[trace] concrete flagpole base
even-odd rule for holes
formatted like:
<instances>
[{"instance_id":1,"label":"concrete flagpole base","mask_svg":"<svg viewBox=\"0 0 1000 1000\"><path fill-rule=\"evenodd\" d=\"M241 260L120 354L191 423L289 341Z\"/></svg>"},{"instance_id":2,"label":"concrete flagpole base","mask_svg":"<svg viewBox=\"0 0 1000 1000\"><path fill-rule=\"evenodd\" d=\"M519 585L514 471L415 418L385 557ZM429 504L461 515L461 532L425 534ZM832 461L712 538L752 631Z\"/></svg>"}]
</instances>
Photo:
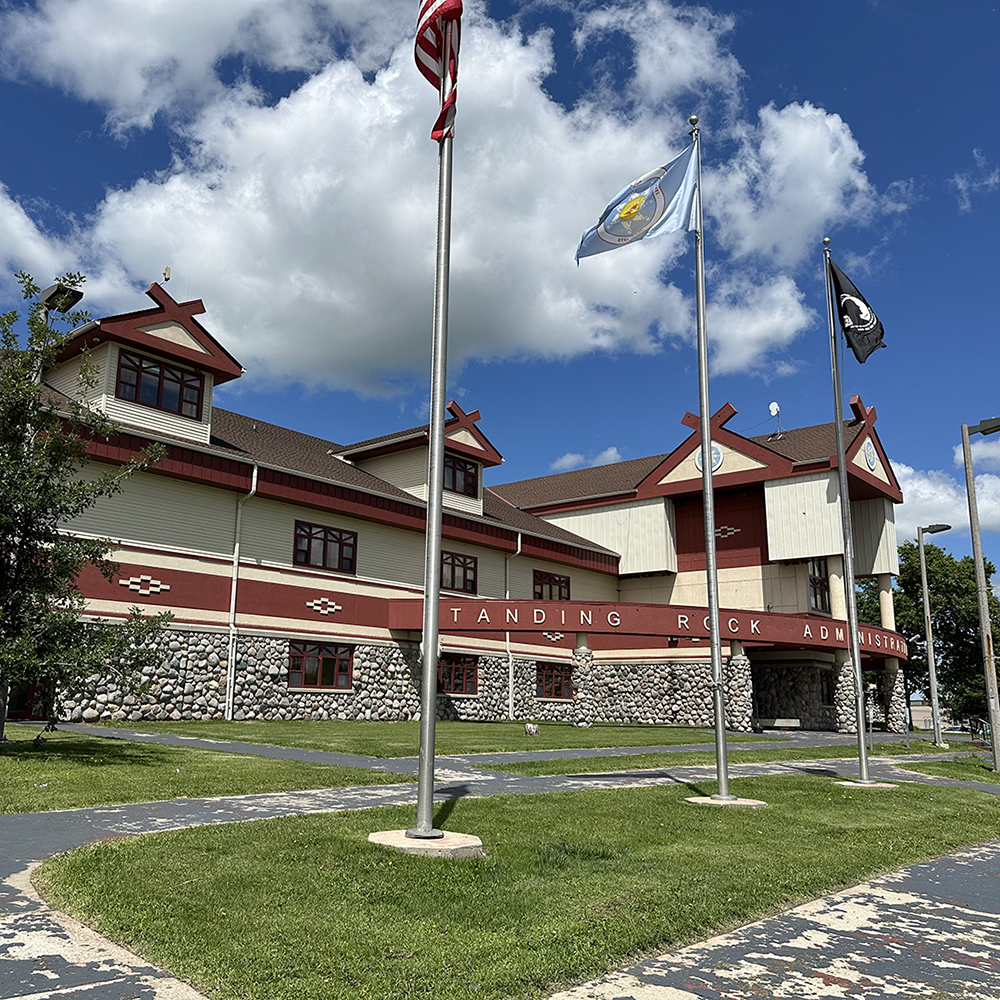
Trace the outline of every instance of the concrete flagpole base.
<instances>
[{"instance_id":1,"label":"concrete flagpole base","mask_svg":"<svg viewBox=\"0 0 1000 1000\"><path fill-rule=\"evenodd\" d=\"M442 836L431 839L408 838L405 830L401 830L382 831L369 834L369 842L403 853L419 856L445 858L484 858L486 854L481 840L477 836L446 831Z\"/></svg>"},{"instance_id":2,"label":"concrete flagpole base","mask_svg":"<svg viewBox=\"0 0 1000 1000\"><path fill-rule=\"evenodd\" d=\"M834 783L840 786L852 788L877 790L881 791L898 789L898 784L884 782L880 782L872 780L867 781L851 780L834 781Z\"/></svg>"},{"instance_id":3,"label":"concrete flagpole base","mask_svg":"<svg viewBox=\"0 0 1000 1000\"><path fill-rule=\"evenodd\" d=\"M735 797L694 796L685 798L686 803L694 805L753 808L764 808L768 806L765 801Z\"/></svg>"}]
</instances>

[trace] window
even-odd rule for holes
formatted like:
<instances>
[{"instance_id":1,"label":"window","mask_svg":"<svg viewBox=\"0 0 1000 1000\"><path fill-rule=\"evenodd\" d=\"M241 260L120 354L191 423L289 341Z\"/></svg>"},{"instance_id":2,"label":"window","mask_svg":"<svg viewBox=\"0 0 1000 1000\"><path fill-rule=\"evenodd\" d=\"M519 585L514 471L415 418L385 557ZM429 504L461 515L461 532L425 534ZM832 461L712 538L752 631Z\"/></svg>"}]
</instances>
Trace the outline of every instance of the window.
<instances>
[{"instance_id":1,"label":"window","mask_svg":"<svg viewBox=\"0 0 1000 1000\"><path fill-rule=\"evenodd\" d=\"M352 689L353 647L349 646L291 642L289 646L288 677L288 687L311 687L344 690Z\"/></svg>"},{"instance_id":2,"label":"window","mask_svg":"<svg viewBox=\"0 0 1000 1000\"><path fill-rule=\"evenodd\" d=\"M475 498L478 496L478 467L475 463L461 459L451 455L446 455L444 459L444 478L443 489Z\"/></svg>"},{"instance_id":3,"label":"window","mask_svg":"<svg viewBox=\"0 0 1000 1000\"><path fill-rule=\"evenodd\" d=\"M535 570L533 576L533 597L537 600L570 600L570 578L566 576Z\"/></svg>"},{"instance_id":4,"label":"window","mask_svg":"<svg viewBox=\"0 0 1000 1000\"><path fill-rule=\"evenodd\" d=\"M476 594L476 569L478 562L475 556L463 556L455 552L441 552L441 586L446 590L458 590L465 594Z\"/></svg>"},{"instance_id":5,"label":"window","mask_svg":"<svg viewBox=\"0 0 1000 1000\"><path fill-rule=\"evenodd\" d=\"M478 658L474 656L462 656L450 654L443 654L439 660L438 679L438 692L443 693L473 695L477 694L478 672Z\"/></svg>"},{"instance_id":6,"label":"window","mask_svg":"<svg viewBox=\"0 0 1000 1000\"><path fill-rule=\"evenodd\" d=\"M357 534L353 532L296 522L294 562L300 565L316 566L348 573L356 573L356 560Z\"/></svg>"},{"instance_id":7,"label":"window","mask_svg":"<svg viewBox=\"0 0 1000 1000\"><path fill-rule=\"evenodd\" d=\"M809 575L809 586L810 608L814 610L830 613L830 591L826 559L810 560L808 569Z\"/></svg>"},{"instance_id":8,"label":"window","mask_svg":"<svg viewBox=\"0 0 1000 1000\"><path fill-rule=\"evenodd\" d=\"M820 669L820 684L821 704L824 706L833 706L835 703L835 682L833 670Z\"/></svg>"},{"instance_id":9,"label":"window","mask_svg":"<svg viewBox=\"0 0 1000 1000\"><path fill-rule=\"evenodd\" d=\"M187 370L167 365L139 355L121 351L119 357L116 396L121 399L197 420L201 419L204 380L202 376Z\"/></svg>"},{"instance_id":10,"label":"window","mask_svg":"<svg viewBox=\"0 0 1000 1000\"><path fill-rule=\"evenodd\" d=\"M572 666L554 663L538 663L536 674L536 696L540 698L548 698L569 699L573 698L572 675Z\"/></svg>"}]
</instances>

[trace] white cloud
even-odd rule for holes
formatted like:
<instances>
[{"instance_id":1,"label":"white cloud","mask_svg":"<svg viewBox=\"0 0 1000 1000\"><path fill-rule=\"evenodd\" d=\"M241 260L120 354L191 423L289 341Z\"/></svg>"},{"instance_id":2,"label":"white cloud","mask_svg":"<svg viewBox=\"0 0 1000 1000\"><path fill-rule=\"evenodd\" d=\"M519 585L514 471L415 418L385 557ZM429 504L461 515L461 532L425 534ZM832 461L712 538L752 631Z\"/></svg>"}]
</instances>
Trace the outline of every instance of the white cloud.
<instances>
[{"instance_id":1,"label":"white cloud","mask_svg":"<svg viewBox=\"0 0 1000 1000\"><path fill-rule=\"evenodd\" d=\"M974 470L1000 472L1000 437L990 437L985 439L978 436L970 439L970 448ZM954 450L954 466L964 469L964 454L962 445L955 445Z\"/></svg>"},{"instance_id":2,"label":"white cloud","mask_svg":"<svg viewBox=\"0 0 1000 1000\"><path fill-rule=\"evenodd\" d=\"M892 466L900 483L905 502L896 508L897 537L901 540L915 537L917 527L937 523L948 523L956 530L969 532L968 504L964 481L939 470L923 471L893 460ZM1000 476L987 473L975 477L978 513L981 531L1000 531Z\"/></svg>"},{"instance_id":3,"label":"white cloud","mask_svg":"<svg viewBox=\"0 0 1000 1000\"><path fill-rule=\"evenodd\" d=\"M622 457L616 446L611 446L587 459L582 453L566 453L551 464L550 469L554 472L562 472L584 467L592 468L622 461Z\"/></svg>"},{"instance_id":4,"label":"white cloud","mask_svg":"<svg viewBox=\"0 0 1000 1000\"><path fill-rule=\"evenodd\" d=\"M979 149L973 149L974 166L965 172L957 173L950 179L950 183L955 189L960 212L967 213L972 211L972 195L996 191L1000 185L1000 167L989 167L985 157Z\"/></svg>"},{"instance_id":5,"label":"white cloud","mask_svg":"<svg viewBox=\"0 0 1000 1000\"><path fill-rule=\"evenodd\" d=\"M551 464L550 469L554 472L562 472L583 467L585 463L584 456L579 453L566 453Z\"/></svg>"},{"instance_id":6,"label":"white cloud","mask_svg":"<svg viewBox=\"0 0 1000 1000\"><path fill-rule=\"evenodd\" d=\"M718 220L720 241L738 257L760 254L784 268L800 264L808 253L819 253L819 241L833 225L849 220L864 222L877 212L877 198L862 168L864 155L846 123L839 116L807 103L794 103L780 109L770 104L759 111L759 125L739 128L740 150L731 163L707 172L705 187L705 209ZM898 206L899 190L894 188L891 205Z\"/></svg>"},{"instance_id":7,"label":"white cloud","mask_svg":"<svg viewBox=\"0 0 1000 1000\"><path fill-rule=\"evenodd\" d=\"M412 65L413 4L242 0L213 5L184 0L44 0L0 15L7 72L43 81L104 107L114 128L144 127L166 114L179 152L162 173L113 191L62 242L42 234L22 207L0 198L0 224L10 236L7 259L46 275L68 265L90 273L89 300L105 311L135 309L137 291L172 265L172 294L206 300L206 324L250 370L249 380L293 381L373 393L395 392L426 371L433 277L437 148L428 137L437 99ZM683 116L663 109L693 93L713 92L731 112L738 107L740 67L724 46L731 19L651 0L583 12L576 43L590 56L613 29L633 39L630 114L600 85L569 109L553 99L543 85L556 68L549 31L523 36L516 24L490 21L479 2L466 4L455 159L449 358L455 375L467 358L568 358L597 350L653 353L670 339L691 342L694 293L688 268L672 270L692 242L680 233L574 265L573 252L580 235L622 184L678 152L685 142ZM706 201L735 260L713 262L710 326L717 372L789 373L795 360L771 360L815 320L795 282L793 267L824 226L869 214L875 197L861 168L863 155L841 118L809 105L762 109L759 127L743 127L735 160L709 173ZM265 68L302 70L308 77L288 97L270 106L246 84L227 86L218 78L219 61L231 56ZM758 254L752 282L745 269L748 254ZM14 52L32 51L33 61L12 62Z\"/></svg>"}]
</instances>

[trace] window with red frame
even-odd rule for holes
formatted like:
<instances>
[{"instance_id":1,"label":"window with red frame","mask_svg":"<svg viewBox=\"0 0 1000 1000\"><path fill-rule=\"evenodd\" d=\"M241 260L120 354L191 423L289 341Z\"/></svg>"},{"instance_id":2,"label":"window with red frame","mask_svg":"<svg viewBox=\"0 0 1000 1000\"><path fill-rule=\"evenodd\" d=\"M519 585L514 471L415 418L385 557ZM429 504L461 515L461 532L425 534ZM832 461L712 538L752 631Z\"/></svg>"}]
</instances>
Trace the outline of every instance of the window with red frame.
<instances>
[{"instance_id":1,"label":"window with red frame","mask_svg":"<svg viewBox=\"0 0 1000 1000\"><path fill-rule=\"evenodd\" d=\"M438 681L438 693L477 695L478 683L478 658L474 656L462 656L451 654L443 654L439 660Z\"/></svg>"},{"instance_id":2,"label":"window with red frame","mask_svg":"<svg viewBox=\"0 0 1000 1000\"><path fill-rule=\"evenodd\" d=\"M569 576L563 576L547 572L535 570L533 574L533 597L537 600L570 600L570 580Z\"/></svg>"},{"instance_id":3,"label":"window with red frame","mask_svg":"<svg viewBox=\"0 0 1000 1000\"><path fill-rule=\"evenodd\" d=\"M295 522L295 545L294 560L296 564L320 567L354 574L356 570L357 533L300 522Z\"/></svg>"},{"instance_id":4,"label":"window with red frame","mask_svg":"<svg viewBox=\"0 0 1000 1000\"><path fill-rule=\"evenodd\" d=\"M475 498L478 496L478 464L450 455L445 455L444 462L444 476L443 489Z\"/></svg>"},{"instance_id":5,"label":"window with red frame","mask_svg":"<svg viewBox=\"0 0 1000 1000\"><path fill-rule=\"evenodd\" d=\"M477 593L477 558L470 556L447 552L442 552L442 565L441 588L473 594Z\"/></svg>"},{"instance_id":6,"label":"window with red frame","mask_svg":"<svg viewBox=\"0 0 1000 1000\"><path fill-rule=\"evenodd\" d=\"M540 698L569 699L573 698L572 671L572 666L555 663L538 663L536 671L536 696Z\"/></svg>"},{"instance_id":7,"label":"window with red frame","mask_svg":"<svg viewBox=\"0 0 1000 1000\"><path fill-rule=\"evenodd\" d=\"M136 354L120 351L119 358L116 391L117 398L197 420L201 419L204 380L201 375Z\"/></svg>"},{"instance_id":8,"label":"window with red frame","mask_svg":"<svg viewBox=\"0 0 1000 1000\"><path fill-rule=\"evenodd\" d=\"M310 687L343 690L349 690L352 685L353 661L353 646L290 642L288 658L288 687Z\"/></svg>"}]
</instances>

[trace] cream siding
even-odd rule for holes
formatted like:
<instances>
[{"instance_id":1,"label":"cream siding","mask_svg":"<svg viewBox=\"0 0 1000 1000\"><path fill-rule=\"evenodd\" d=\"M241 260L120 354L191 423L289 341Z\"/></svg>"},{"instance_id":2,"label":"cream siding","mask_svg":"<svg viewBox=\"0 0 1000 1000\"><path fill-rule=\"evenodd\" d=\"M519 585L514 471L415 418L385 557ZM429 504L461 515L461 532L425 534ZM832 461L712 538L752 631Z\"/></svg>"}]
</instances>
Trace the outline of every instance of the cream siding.
<instances>
[{"instance_id":1,"label":"cream siding","mask_svg":"<svg viewBox=\"0 0 1000 1000\"><path fill-rule=\"evenodd\" d=\"M425 542L422 533L364 520L254 497L244 505L241 535L241 556L264 565L293 566L295 521L355 532L357 536L357 578L423 587ZM444 538L442 542L442 550L476 557L478 592L479 596L504 597L504 554L497 550Z\"/></svg>"},{"instance_id":2,"label":"cream siding","mask_svg":"<svg viewBox=\"0 0 1000 1000\"><path fill-rule=\"evenodd\" d=\"M851 509L855 551L855 574L859 576L876 575L884 573L895 574L899 572L893 504L886 498L877 498L868 500L852 502Z\"/></svg>"},{"instance_id":3,"label":"cream siding","mask_svg":"<svg viewBox=\"0 0 1000 1000\"><path fill-rule=\"evenodd\" d=\"M580 536L619 553L621 557L620 570L622 574L677 571L676 545L673 521L673 502L668 498L652 498L570 512L546 515L544 519Z\"/></svg>"},{"instance_id":4,"label":"cream siding","mask_svg":"<svg viewBox=\"0 0 1000 1000\"><path fill-rule=\"evenodd\" d=\"M477 450L483 452L484 450L481 444L476 438L474 434L467 428L461 428L454 432L446 434L446 441L451 442L459 443Z\"/></svg>"},{"instance_id":5,"label":"cream siding","mask_svg":"<svg viewBox=\"0 0 1000 1000\"><path fill-rule=\"evenodd\" d=\"M825 472L765 482L765 498L769 556L773 561L817 558L842 552L842 532L837 477L836 472Z\"/></svg>"},{"instance_id":6,"label":"cream siding","mask_svg":"<svg viewBox=\"0 0 1000 1000\"><path fill-rule=\"evenodd\" d=\"M772 612L796 614L808 612L808 568L806 563L790 564L767 564L760 566L720 568L718 573L721 608L767 611L769 605ZM707 606L707 589L704 571L682 573L677 575L664 603L703 607Z\"/></svg>"},{"instance_id":7,"label":"cream siding","mask_svg":"<svg viewBox=\"0 0 1000 1000\"><path fill-rule=\"evenodd\" d=\"M177 345L206 354L209 353L182 325L172 321L167 321L138 329L143 332Z\"/></svg>"},{"instance_id":8,"label":"cream siding","mask_svg":"<svg viewBox=\"0 0 1000 1000\"><path fill-rule=\"evenodd\" d=\"M427 495L428 449L425 445L402 451L357 461L357 467L425 501Z\"/></svg>"},{"instance_id":9,"label":"cream siding","mask_svg":"<svg viewBox=\"0 0 1000 1000\"><path fill-rule=\"evenodd\" d=\"M871 453L874 460L874 469L868 465L868 445L871 440L870 434L866 436L852 460L852 464L874 476L886 484L890 485L890 477L873 442L871 444Z\"/></svg>"},{"instance_id":10,"label":"cream siding","mask_svg":"<svg viewBox=\"0 0 1000 1000\"><path fill-rule=\"evenodd\" d=\"M210 438L213 385L212 376L206 372L202 373L204 381L201 422L138 404L118 399L114 394L119 352L119 345L112 345L113 349L102 410L111 418L121 423L202 443L208 443ZM175 367L190 368L142 351L136 351L144 356L151 356Z\"/></svg>"},{"instance_id":11,"label":"cream siding","mask_svg":"<svg viewBox=\"0 0 1000 1000\"><path fill-rule=\"evenodd\" d=\"M101 410L109 378L108 370L110 365L111 345L107 343L84 355L75 357L44 374L44 382L60 392L84 404L91 409ZM96 379L94 383L81 392L80 374L85 356L95 370Z\"/></svg>"},{"instance_id":12,"label":"cream siding","mask_svg":"<svg viewBox=\"0 0 1000 1000\"><path fill-rule=\"evenodd\" d=\"M575 601L618 601L617 580L615 576L602 574L584 569L522 555L511 559L509 563L510 579L510 600L531 600L533 596L533 571L538 570L570 578L570 600Z\"/></svg>"},{"instance_id":13,"label":"cream siding","mask_svg":"<svg viewBox=\"0 0 1000 1000\"><path fill-rule=\"evenodd\" d=\"M145 473L138 473L126 480L120 493L100 499L94 506L63 526L68 530L109 537L117 541L154 546L163 546L196 553L231 554L234 540L235 506L239 494ZM112 467L91 462L81 470L81 478L95 478Z\"/></svg>"},{"instance_id":14,"label":"cream siding","mask_svg":"<svg viewBox=\"0 0 1000 1000\"><path fill-rule=\"evenodd\" d=\"M712 445L721 451L723 458L722 464L715 474L719 475L765 468L764 463L743 454L725 445L713 441ZM701 480L702 474L696 463L696 457L700 452L700 448L688 456L676 467L667 474L660 482L664 484L693 480Z\"/></svg>"}]
</instances>

